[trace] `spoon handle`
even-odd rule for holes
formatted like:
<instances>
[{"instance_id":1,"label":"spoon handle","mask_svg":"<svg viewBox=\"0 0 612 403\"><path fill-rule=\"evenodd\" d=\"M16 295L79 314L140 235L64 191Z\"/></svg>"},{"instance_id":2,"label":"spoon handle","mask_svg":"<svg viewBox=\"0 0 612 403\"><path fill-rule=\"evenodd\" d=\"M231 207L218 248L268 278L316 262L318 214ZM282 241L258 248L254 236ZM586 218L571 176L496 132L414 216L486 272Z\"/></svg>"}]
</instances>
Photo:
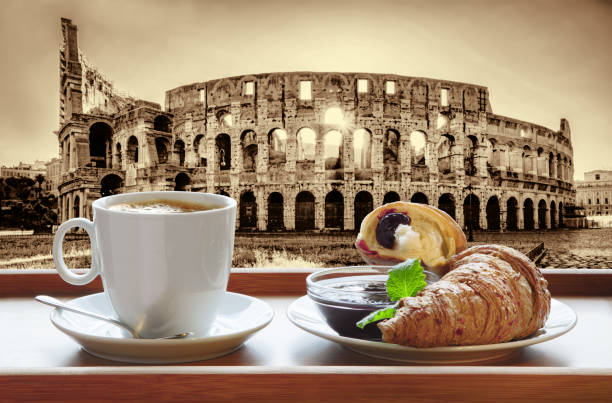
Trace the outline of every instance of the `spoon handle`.
<instances>
[{"instance_id":1,"label":"spoon handle","mask_svg":"<svg viewBox=\"0 0 612 403\"><path fill-rule=\"evenodd\" d=\"M140 338L140 336L133 330L115 319L91 312L80 309L74 308L53 297L45 295L39 295L34 298L38 301L45 304L59 308L72 312L80 314L104 321L109 322L126 330L135 338Z\"/></svg>"}]
</instances>

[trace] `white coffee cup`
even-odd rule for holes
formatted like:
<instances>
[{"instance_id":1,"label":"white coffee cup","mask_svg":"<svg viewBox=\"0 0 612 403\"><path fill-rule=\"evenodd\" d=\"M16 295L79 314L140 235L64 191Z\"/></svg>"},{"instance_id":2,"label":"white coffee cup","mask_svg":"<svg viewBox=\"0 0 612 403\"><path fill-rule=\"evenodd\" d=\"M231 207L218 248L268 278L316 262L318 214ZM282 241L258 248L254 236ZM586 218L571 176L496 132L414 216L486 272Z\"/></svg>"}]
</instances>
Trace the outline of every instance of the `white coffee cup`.
<instances>
[{"instance_id":1,"label":"white coffee cup","mask_svg":"<svg viewBox=\"0 0 612 403\"><path fill-rule=\"evenodd\" d=\"M119 320L133 328L146 338L164 337L182 332L194 332L196 336L204 336L208 334L215 319L222 296L226 291L232 260L236 211L236 201L226 196L194 192L142 192L119 194L98 199L93 202L93 222L83 218L73 218L60 225L54 237L53 252L55 266L62 279L74 285L84 285L93 280L97 275L101 276L105 293ZM63 239L68 230L77 227L83 228L90 236L92 259L91 269L85 274L76 274L66 267L62 253ZM181 201L191 203L220 206L210 210L175 213L152 213L115 210L107 207L121 203L156 200L156 199Z\"/></svg>"}]
</instances>

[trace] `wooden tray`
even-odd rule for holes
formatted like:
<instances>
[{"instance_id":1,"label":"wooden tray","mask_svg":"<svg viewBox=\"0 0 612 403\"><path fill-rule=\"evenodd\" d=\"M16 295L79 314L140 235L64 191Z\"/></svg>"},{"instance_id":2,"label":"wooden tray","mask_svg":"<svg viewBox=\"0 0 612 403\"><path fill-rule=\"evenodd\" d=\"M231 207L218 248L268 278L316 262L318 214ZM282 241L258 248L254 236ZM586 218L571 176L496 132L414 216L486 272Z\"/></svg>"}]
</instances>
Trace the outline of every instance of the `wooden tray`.
<instances>
[{"instance_id":1,"label":"wooden tray","mask_svg":"<svg viewBox=\"0 0 612 403\"><path fill-rule=\"evenodd\" d=\"M49 320L50 308L34 301L32 296L39 294L61 295L68 299L101 291L100 280L81 288L62 282L54 270L4 270L0 274L0 401L168 400L179 401L338 401L489 401L537 399L552 401L611 401L612 394L612 270L543 270L553 297L572 307L579 317L576 328L555 340L524 348L514 355L495 361L459 366L432 366L412 365L366 357L303 331L289 322L285 313L287 306L298 297L305 294L305 277L311 271L297 270L234 269L230 279L229 291L259 296L276 310L273 322L249 340L244 347L232 354L212 360L180 365L150 366L124 364L96 358L81 350L79 345L55 328Z\"/></svg>"}]
</instances>

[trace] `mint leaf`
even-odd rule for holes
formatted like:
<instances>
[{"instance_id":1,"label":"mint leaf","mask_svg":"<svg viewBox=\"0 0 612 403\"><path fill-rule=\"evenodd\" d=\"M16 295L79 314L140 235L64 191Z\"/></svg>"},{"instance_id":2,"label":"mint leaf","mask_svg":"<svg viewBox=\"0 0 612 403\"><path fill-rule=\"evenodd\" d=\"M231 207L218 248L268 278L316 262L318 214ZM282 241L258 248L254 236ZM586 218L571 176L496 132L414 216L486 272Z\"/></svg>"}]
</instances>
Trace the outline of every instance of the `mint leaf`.
<instances>
[{"instance_id":1,"label":"mint leaf","mask_svg":"<svg viewBox=\"0 0 612 403\"><path fill-rule=\"evenodd\" d=\"M391 301L397 301L402 298L407 297L413 297L428 284L425 281L425 275L418 259L407 259L407 260L393 267L389 272L389 277L386 284L387 289L387 293Z\"/></svg>"},{"instance_id":2,"label":"mint leaf","mask_svg":"<svg viewBox=\"0 0 612 403\"><path fill-rule=\"evenodd\" d=\"M407 260L395 266L389 270L389 276L386 285L387 293L391 301L397 301L402 298L407 297L413 297L427 285L422 267L418 259L407 259ZM400 302L398 302L393 306L380 309L371 313L356 323L356 326L362 329L368 324L393 317Z\"/></svg>"},{"instance_id":3,"label":"mint leaf","mask_svg":"<svg viewBox=\"0 0 612 403\"><path fill-rule=\"evenodd\" d=\"M398 304L396 304L393 306L376 310L371 313L356 323L356 326L362 329L367 325L371 323L379 321L383 319L388 319L393 317L397 308Z\"/></svg>"}]
</instances>

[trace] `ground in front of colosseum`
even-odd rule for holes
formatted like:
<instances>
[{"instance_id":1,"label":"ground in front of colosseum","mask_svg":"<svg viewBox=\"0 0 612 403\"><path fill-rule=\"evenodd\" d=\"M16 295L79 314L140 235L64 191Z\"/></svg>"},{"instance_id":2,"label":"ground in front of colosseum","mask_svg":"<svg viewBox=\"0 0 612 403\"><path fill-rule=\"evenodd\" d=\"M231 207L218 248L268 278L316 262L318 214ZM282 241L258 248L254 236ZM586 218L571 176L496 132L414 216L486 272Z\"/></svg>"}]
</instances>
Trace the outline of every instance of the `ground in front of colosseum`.
<instances>
[{"instance_id":1,"label":"ground in front of colosseum","mask_svg":"<svg viewBox=\"0 0 612 403\"><path fill-rule=\"evenodd\" d=\"M316 268L363 264L353 245L356 233L257 233L236 233L233 267L258 268L272 267L281 268ZM597 229L515 232L498 233L494 232L474 232L474 243L496 243L513 247L523 252L527 252L543 241L547 253L537 266L544 268L612 268L612 228ZM0 236L0 269L53 268L53 262L51 254L52 235L7 236ZM84 234L73 239L67 239L64 244L64 256L70 267L89 267L90 263L89 241Z\"/></svg>"}]
</instances>

